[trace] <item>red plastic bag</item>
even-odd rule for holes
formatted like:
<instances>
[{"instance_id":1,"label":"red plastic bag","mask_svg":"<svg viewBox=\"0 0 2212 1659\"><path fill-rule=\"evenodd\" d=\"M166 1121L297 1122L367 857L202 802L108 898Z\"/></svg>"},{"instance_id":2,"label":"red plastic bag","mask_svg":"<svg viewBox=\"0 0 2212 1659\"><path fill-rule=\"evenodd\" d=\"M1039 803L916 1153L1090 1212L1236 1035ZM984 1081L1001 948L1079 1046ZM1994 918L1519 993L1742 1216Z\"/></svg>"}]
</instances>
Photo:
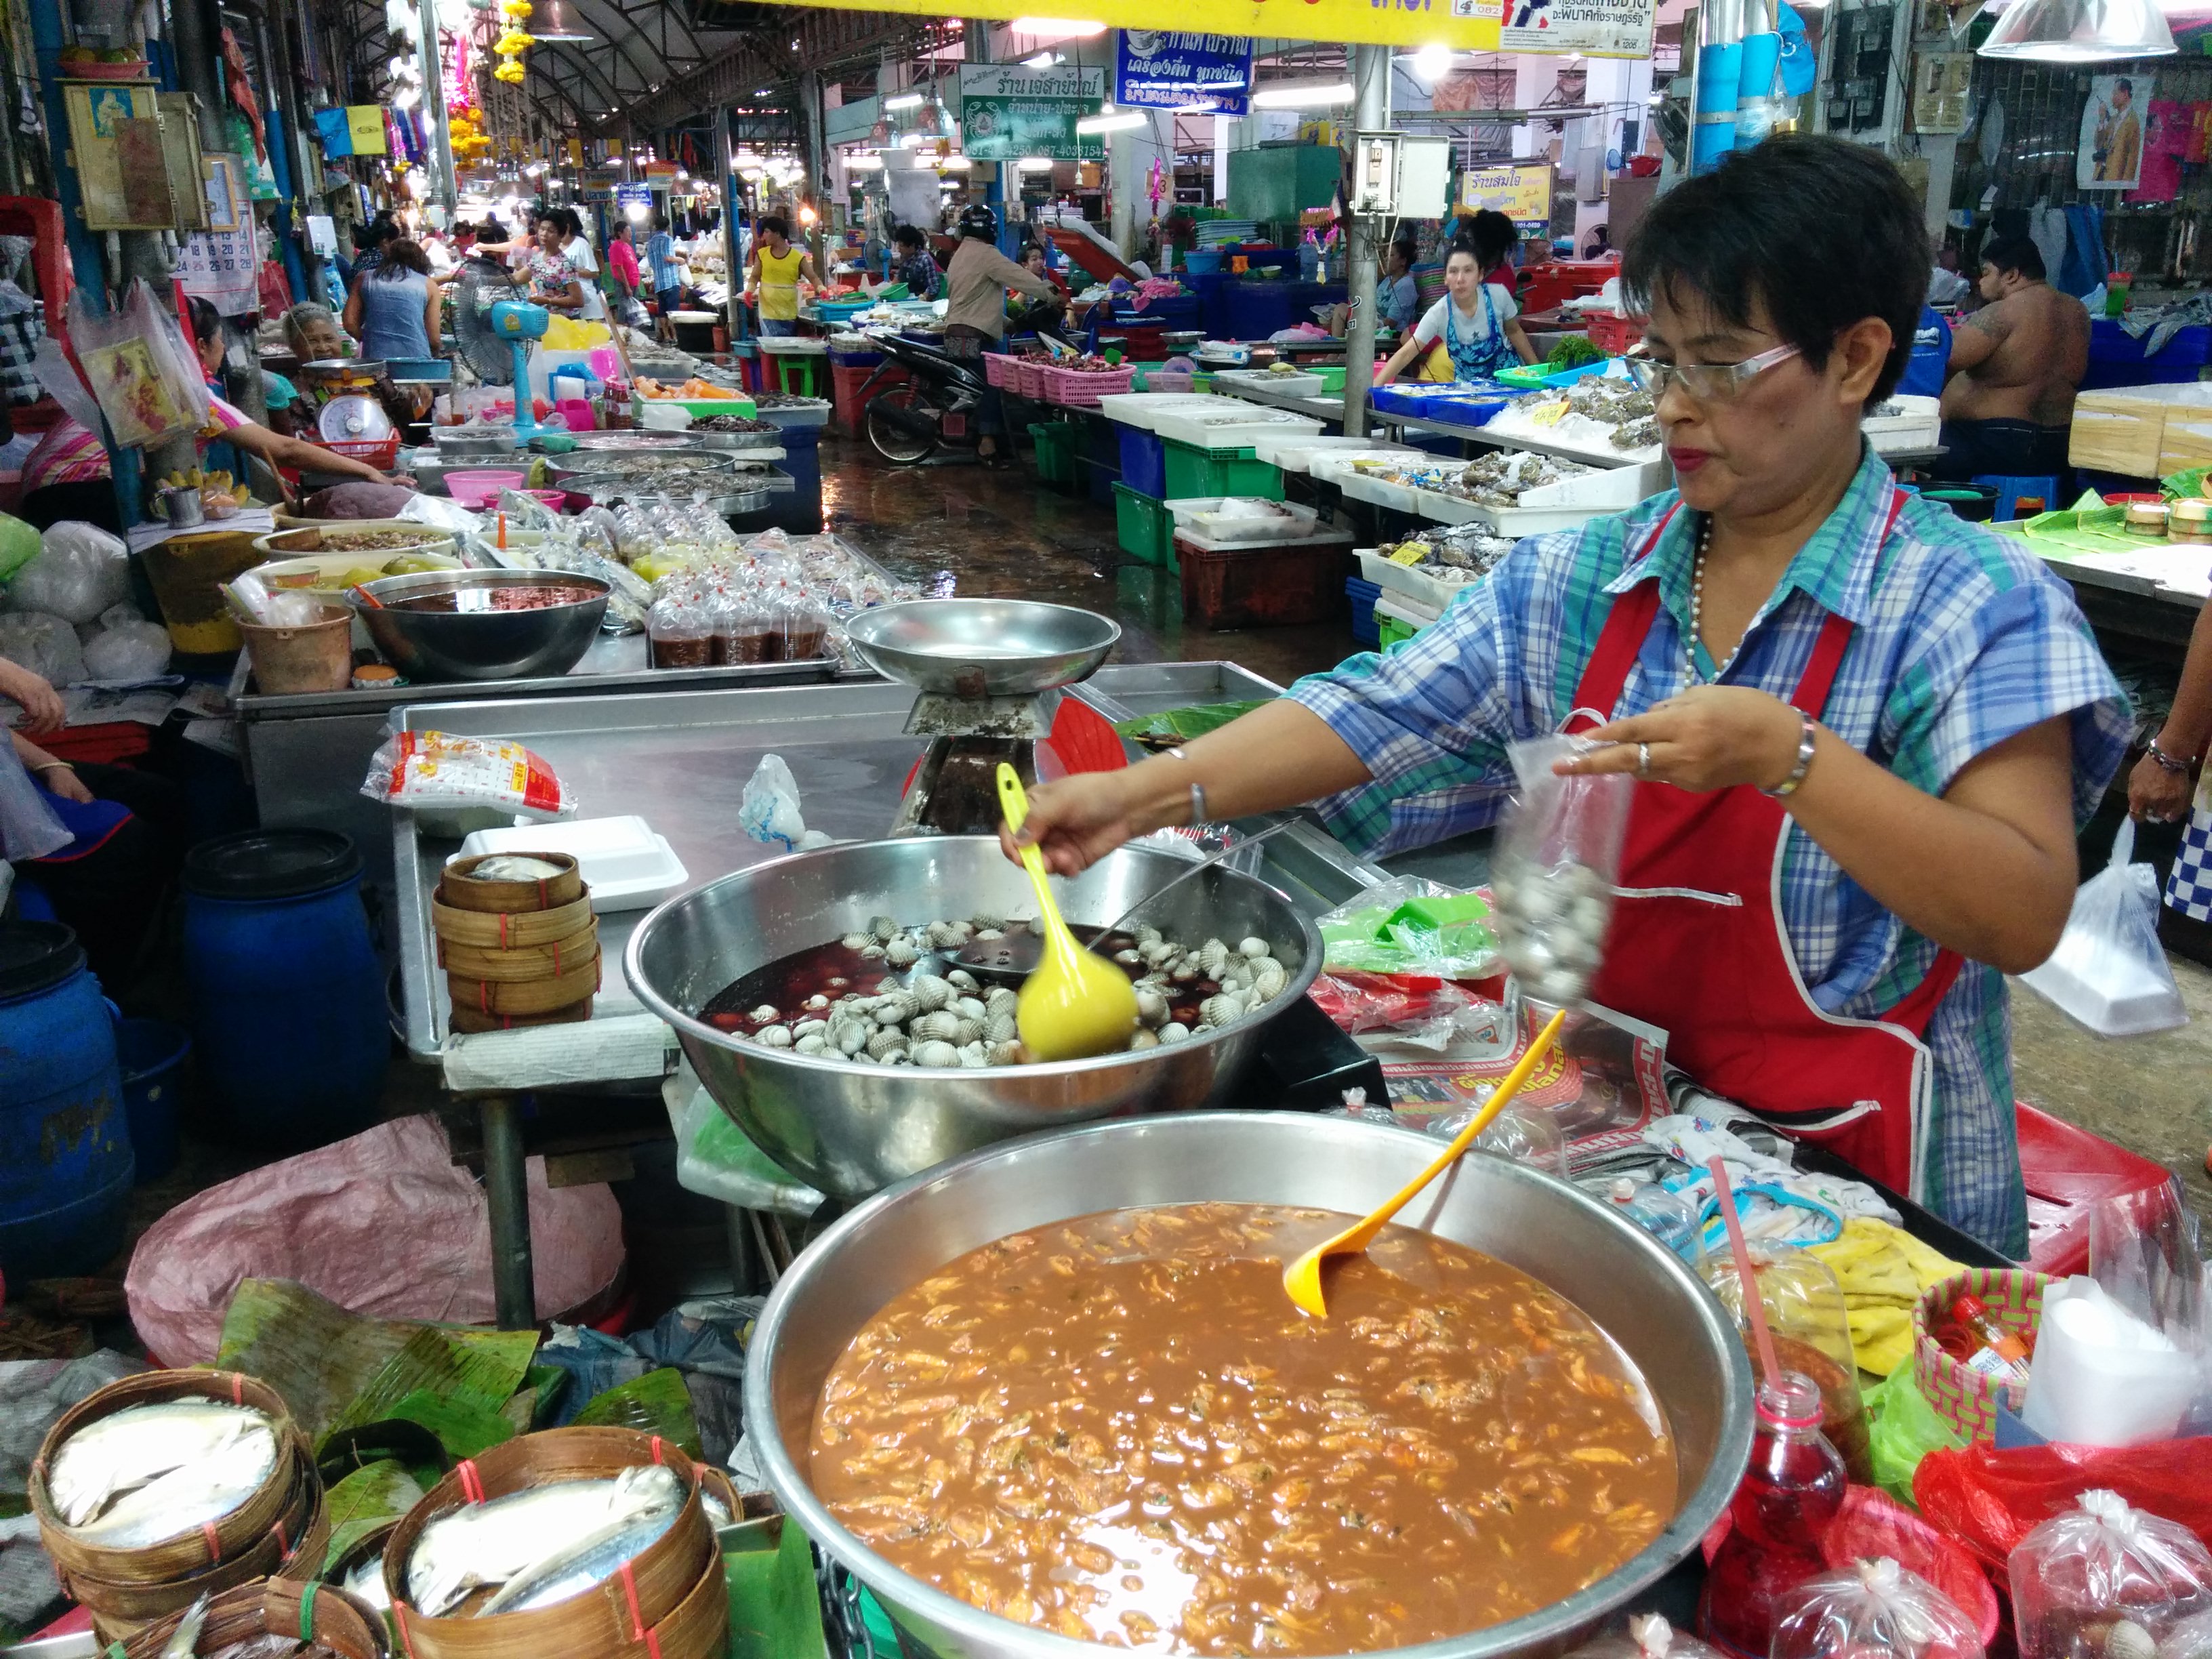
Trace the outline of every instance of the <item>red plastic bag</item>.
<instances>
[{"instance_id":1,"label":"red plastic bag","mask_svg":"<svg viewBox=\"0 0 2212 1659\"><path fill-rule=\"evenodd\" d=\"M1887 1558L1933 1585L1975 1625L1984 1648L1995 1640L2000 1626L2001 1607L1998 1596L1972 1555L1879 1489L1854 1486L1849 1487L1843 1509L1821 1542L1822 1557L1832 1569L1841 1570L1861 1559Z\"/></svg>"},{"instance_id":2,"label":"red plastic bag","mask_svg":"<svg viewBox=\"0 0 2212 1659\"><path fill-rule=\"evenodd\" d=\"M1923 1516L1940 1531L1968 1547L1992 1572L2003 1573L2013 1550L2039 1522L2074 1507L2081 1492L2100 1488L2117 1492L2130 1505L2180 1523L2212 1546L2212 1438L2197 1437L2123 1449L2055 1445L2001 1450L1980 1442L1962 1451L1933 1449L1923 1458L1914 1477L1914 1498Z\"/></svg>"}]
</instances>

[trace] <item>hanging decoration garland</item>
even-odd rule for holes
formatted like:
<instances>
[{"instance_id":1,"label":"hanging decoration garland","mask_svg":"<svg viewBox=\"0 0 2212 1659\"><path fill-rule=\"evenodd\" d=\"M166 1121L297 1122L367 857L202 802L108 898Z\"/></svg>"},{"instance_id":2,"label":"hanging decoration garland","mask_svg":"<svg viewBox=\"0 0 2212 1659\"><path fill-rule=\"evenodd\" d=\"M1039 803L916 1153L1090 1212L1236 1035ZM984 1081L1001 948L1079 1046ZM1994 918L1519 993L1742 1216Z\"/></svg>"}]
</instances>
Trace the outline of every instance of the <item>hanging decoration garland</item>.
<instances>
[{"instance_id":1,"label":"hanging decoration garland","mask_svg":"<svg viewBox=\"0 0 2212 1659\"><path fill-rule=\"evenodd\" d=\"M532 13L530 0L499 0L498 11L509 21L509 26L493 44L493 52L501 60L492 71L495 79L508 84L521 84L526 76L521 55L535 40L522 27Z\"/></svg>"}]
</instances>

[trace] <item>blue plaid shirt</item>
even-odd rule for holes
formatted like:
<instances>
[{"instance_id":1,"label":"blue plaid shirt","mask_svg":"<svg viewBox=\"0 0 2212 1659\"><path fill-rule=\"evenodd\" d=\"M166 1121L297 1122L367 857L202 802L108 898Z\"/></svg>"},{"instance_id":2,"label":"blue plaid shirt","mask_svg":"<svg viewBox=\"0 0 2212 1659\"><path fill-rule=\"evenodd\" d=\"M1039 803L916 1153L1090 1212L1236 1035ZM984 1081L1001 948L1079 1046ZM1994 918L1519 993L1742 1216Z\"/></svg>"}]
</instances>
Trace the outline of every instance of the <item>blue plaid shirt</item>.
<instances>
[{"instance_id":1,"label":"blue plaid shirt","mask_svg":"<svg viewBox=\"0 0 2212 1659\"><path fill-rule=\"evenodd\" d=\"M2086 821L2125 752L2128 705L2066 587L2016 541L1961 522L1947 508L1911 496L1884 543L1893 475L1869 452L1838 507L1808 540L1752 624L1721 682L1790 696L1832 611L1856 626L1821 720L1828 728L1918 788L1937 794L1978 755L2039 722L2065 714L2071 726L2076 820ZM1626 514L1523 542L1483 581L1461 590L1439 623L1382 655L1365 654L1296 684L1289 695L1319 715L1360 756L1376 781L1321 804L1334 832L1353 848L1378 856L1491 824L1511 791L1507 744L1554 731L1563 723L1614 598L1656 579L1662 603L1621 693L1618 714L1638 714L1688 686L1684 653L1694 542L1692 514L1677 513L1647 551L1644 545L1679 496L1668 491ZM1970 962L1930 1023L1934 1110L1924 1198L1937 1212L2015 1258L2026 1255L2027 1225L2012 1108L2008 1004L2001 973ZM1834 1014L1869 1018L1888 1009L1923 980L1936 948L1881 906L1794 824L1784 851L1781 909L1793 952L1815 1004ZM1717 676L1702 641L1694 646L1702 678Z\"/></svg>"}]
</instances>

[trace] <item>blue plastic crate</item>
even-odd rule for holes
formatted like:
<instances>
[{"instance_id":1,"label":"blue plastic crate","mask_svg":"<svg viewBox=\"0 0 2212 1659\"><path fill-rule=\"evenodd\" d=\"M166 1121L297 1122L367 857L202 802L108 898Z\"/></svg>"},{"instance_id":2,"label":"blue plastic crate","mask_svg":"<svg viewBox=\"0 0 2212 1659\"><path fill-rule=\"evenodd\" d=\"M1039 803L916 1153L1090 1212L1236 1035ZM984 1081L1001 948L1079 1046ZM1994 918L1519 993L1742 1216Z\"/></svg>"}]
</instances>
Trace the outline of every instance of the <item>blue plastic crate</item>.
<instances>
[{"instance_id":1,"label":"blue plastic crate","mask_svg":"<svg viewBox=\"0 0 2212 1659\"><path fill-rule=\"evenodd\" d=\"M1121 481L1133 491L1155 499L1165 498L1165 459L1164 441L1157 434L1118 423Z\"/></svg>"},{"instance_id":2,"label":"blue plastic crate","mask_svg":"<svg viewBox=\"0 0 2212 1659\"><path fill-rule=\"evenodd\" d=\"M1379 647L1379 627L1373 608L1382 592L1380 585L1354 576L1346 580L1346 591L1351 603L1351 631L1356 642L1370 648Z\"/></svg>"},{"instance_id":3,"label":"blue plastic crate","mask_svg":"<svg viewBox=\"0 0 2212 1659\"><path fill-rule=\"evenodd\" d=\"M1370 393L1372 406L1379 411L1413 419L1426 418L1463 425L1481 426L1497 416L1517 394L1504 387L1487 392L1468 384L1437 385L1419 383L1375 387Z\"/></svg>"},{"instance_id":4,"label":"blue plastic crate","mask_svg":"<svg viewBox=\"0 0 2212 1659\"><path fill-rule=\"evenodd\" d=\"M2130 337L2118 319L2093 318L2088 368L2079 389L2084 391L2146 385L2191 382L2200 379L2200 372L2212 359L2212 327L2192 325L2180 329L2154 356L2144 356L2146 341Z\"/></svg>"}]
</instances>

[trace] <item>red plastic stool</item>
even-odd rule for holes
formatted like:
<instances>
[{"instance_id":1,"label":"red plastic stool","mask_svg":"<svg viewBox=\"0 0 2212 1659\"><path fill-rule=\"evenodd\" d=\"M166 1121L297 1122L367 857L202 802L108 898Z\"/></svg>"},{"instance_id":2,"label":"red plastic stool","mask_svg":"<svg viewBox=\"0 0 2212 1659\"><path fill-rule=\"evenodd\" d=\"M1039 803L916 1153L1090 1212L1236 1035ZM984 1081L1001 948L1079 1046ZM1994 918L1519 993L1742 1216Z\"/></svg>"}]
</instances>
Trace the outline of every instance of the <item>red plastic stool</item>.
<instances>
[{"instance_id":1,"label":"red plastic stool","mask_svg":"<svg viewBox=\"0 0 2212 1659\"><path fill-rule=\"evenodd\" d=\"M2169 1170L2096 1134L2016 1101L2017 1134L2029 1216L2029 1264L2040 1272L2063 1277L2087 1271L2090 1211L2099 1200L2157 1188L2172 1179Z\"/></svg>"}]
</instances>

